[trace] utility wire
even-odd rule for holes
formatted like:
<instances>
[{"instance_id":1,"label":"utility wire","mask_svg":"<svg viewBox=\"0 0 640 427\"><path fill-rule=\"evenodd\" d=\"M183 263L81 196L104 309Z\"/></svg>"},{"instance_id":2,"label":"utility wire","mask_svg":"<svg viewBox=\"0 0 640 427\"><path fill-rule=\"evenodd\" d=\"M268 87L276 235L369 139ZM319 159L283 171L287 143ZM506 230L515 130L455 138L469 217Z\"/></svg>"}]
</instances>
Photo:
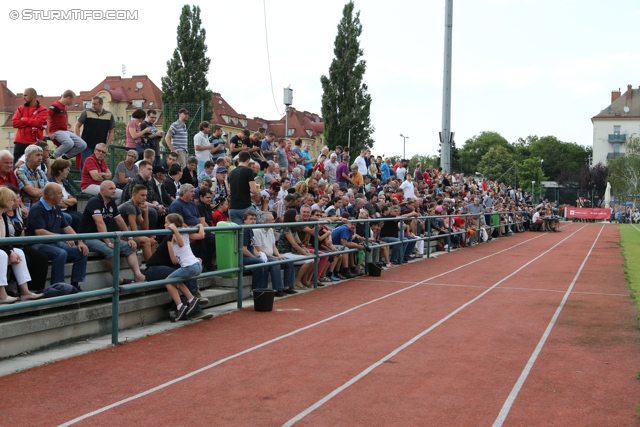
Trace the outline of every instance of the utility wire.
<instances>
[{"instance_id":1,"label":"utility wire","mask_svg":"<svg viewBox=\"0 0 640 427\"><path fill-rule=\"evenodd\" d=\"M266 7L266 0L263 0L264 19L265 33L265 37L267 54L269 73L271 86L271 90L274 103L279 116L283 114L279 112L277 101L276 101L274 92L273 87L272 75L271 71L270 60L269 47L267 30Z\"/></svg>"}]
</instances>

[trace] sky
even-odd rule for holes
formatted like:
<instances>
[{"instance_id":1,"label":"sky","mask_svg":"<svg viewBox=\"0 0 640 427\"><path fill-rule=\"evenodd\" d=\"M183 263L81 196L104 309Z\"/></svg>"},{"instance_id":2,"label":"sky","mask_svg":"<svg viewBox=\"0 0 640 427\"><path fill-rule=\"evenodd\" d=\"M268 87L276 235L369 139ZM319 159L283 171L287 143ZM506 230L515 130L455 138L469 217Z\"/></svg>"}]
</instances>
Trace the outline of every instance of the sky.
<instances>
[{"instance_id":1,"label":"sky","mask_svg":"<svg viewBox=\"0 0 640 427\"><path fill-rule=\"evenodd\" d=\"M619 0L614 3L598 0L454 0L453 17L451 127L459 149L470 138L484 131L497 131L510 142L532 135L553 135L563 141L590 147L594 135L590 119L610 104L612 90L640 87L640 54L636 24L640 18L640 0ZM279 119L284 114L283 87L293 88L293 108L321 114L321 75L327 75L345 0L254 0L214 1L199 3L211 65L208 76L210 89L221 94L235 110L252 118ZM56 96L68 88L78 92L91 89L108 75L122 75L122 64L126 66L125 76L147 75L159 86L176 45L176 31L183 2L133 4L116 0L108 2L108 10L129 11L136 20L60 20L26 19L54 8L107 10L83 1L28 1L3 3L0 7L0 39L4 41L4 57L0 64L0 77L15 94L30 86L46 96ZM436 155L439 147L438 133L442 127L442 103L445 0L396 0L392 2L355 0L363 28L360 43L367 66L364 78L372 98L371 121L375 128L373 153L377 155L402 155L403 135L408 136L405 147L407 158L415 154Z\"/></svg>"}]
</instances>

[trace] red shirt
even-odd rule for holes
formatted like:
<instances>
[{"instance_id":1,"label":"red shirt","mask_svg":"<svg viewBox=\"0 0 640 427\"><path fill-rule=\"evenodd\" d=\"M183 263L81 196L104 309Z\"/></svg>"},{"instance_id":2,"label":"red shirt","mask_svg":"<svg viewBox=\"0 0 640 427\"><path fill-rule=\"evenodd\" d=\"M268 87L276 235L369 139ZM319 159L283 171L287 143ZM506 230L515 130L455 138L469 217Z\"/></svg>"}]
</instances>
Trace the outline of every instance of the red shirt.
<instances>
[{"instance_id":1,"label":"red shirt","mask_svg":"<svg viewBox=\"0 0 640 427\"><path fill-rule=\"evenodd\" d=\"M212 217L212 222L213 226L216 226L218 222L223 221L228 221L227 215L221 212L217 209L213 212Z\"/></svg>"},{"instance_id":2,"label":"red shirt","mask_svg":"<svg viewBox=\"0 0 640 427\"><path fill-rule=\"evenodd\" d=\"M6 185L7 184L11 184L19 188L17 178L13 170L8 173L6 179L1 176L0 177L0 186Z\"/></svg>"},{"instance_id":3,"label":"red shirt","mask_svg":"<svg viewBox=\"0 0 640 427\"><path fill-rule=\"evenodd\" d=\"M98 160L93 153L89 158L86 159L84 166L82 170L81 185L81 190L85 189L90 185L94 184L97 185L101 185L101 181L96 181L91 177L90 170L96 170L101 173L107 171L108 169L105 159Z\"/></svg>"},{"instance_id":4,"label":"red shirt","mask_svg":"<svg viewBox=\"0 0 640 427\"><path fill-rule=\"evenodd\" d=\"M15 143L25 144L26 145L33 144L38 141L43 141L43 129L45 128L47 119L47 109L40 105L39 100L35 106L20 106L14 114L12 118L12 126L18 130L15 137Z\"/></svg>"},{"instance_id":5,"label":"red shirt","mask_svg":"<svg viewBox=\"0 0 640 427\"><path fill-rule=\"evenodd\" d=\"M48 128L49 135L53 135L55 132L65 130L63 131L68 131L68 116L66 106L59 101L55 101L48 109L48 116L47 120Z\"/></svg>"}]
</instances>

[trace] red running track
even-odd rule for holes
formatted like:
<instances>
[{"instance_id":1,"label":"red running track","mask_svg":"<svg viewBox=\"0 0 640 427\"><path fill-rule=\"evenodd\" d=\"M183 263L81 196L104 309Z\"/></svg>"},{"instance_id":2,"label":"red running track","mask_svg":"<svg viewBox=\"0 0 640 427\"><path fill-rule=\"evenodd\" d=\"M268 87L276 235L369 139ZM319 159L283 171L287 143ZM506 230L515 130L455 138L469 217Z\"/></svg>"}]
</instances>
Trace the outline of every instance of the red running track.
<instances>
[{"instance_id":1,"label":"red running track","mask_svg":"<svg viewBox=\"0 0 640 427\"><path fill-rule=\"evenodd\" d=\"M386 271L381 278L363 278L277 301L271 314L244 310L159 335L0 378L3 401L0 425L141 425L316 425L571 425L618 426L639 424L636 411L640 389L636 376L639 364L637 314L624 279L617 227L592 224L568 224L561 233L525 233Z\"/></svg>"}]
</instances>

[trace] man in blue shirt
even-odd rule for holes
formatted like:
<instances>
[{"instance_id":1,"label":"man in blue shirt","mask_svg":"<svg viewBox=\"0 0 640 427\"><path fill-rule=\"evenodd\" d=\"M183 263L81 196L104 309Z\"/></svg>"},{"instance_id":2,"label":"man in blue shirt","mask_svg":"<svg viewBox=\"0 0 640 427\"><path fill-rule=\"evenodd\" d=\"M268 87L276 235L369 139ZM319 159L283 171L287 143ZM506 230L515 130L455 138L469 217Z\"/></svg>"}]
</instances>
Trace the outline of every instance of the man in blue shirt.
<instances>
[{"instance_id":1,"label":"man in blue shirt","mask_svg":"<svg viewBox=\"0 0 640 427\"><path fill-rule=\"evenodd\" d=\"M355 223L350 222L335 228L332 232L332 242L338 251L341 251L345 249L353 249L366 250L365 245L352 242L356 227ZM343 257L342 262L343 267L340 273L343 276L348 279L353 278L358 275L351 272L358 269L355 265L354 258L350 252L339 255Z\"/></svg>"},{"instance_id":2,"label":"man in blue shirt","mask_svg":"<svg viewBox=\"0 0 640 427\"><path fill-rule=\"evenodd\" d=\"M193 185L189 184L182 184L180 188L180 196L172 203L168 209L168 213L176 213L182 216L184 223L191 227L195 227L200 223L205 227L209 227L204 218L200 216L197 206L193 201L195 191ZM215 255L215 238L210 232L206 232L204 240L195 241L191 243L191 247L194 254L202 259L202 265L209 271L213 271L213 259Z\"/></svg>"},{"instance_id":3,"label":"man in blue shirt","mask_svg":"<svg viewBox=\"0 0 640 427\"><path fill-rule=\"evenodd\" d=\"M26 226L26 236L41 236L61 234L76 234L72 227L67 223L58 205L63 195L61 186L56 183L47 183L44 188L42 198L31 207ZM71 284L80 290L79 282L84 282L86 272L88 248L82 241L75 242L73 240L50 243L35 243L33 248L47 255L52 264L51 273L51 284L64 282L64 268L67 260L73 261Z\"/></svg>"}]
</instances>

